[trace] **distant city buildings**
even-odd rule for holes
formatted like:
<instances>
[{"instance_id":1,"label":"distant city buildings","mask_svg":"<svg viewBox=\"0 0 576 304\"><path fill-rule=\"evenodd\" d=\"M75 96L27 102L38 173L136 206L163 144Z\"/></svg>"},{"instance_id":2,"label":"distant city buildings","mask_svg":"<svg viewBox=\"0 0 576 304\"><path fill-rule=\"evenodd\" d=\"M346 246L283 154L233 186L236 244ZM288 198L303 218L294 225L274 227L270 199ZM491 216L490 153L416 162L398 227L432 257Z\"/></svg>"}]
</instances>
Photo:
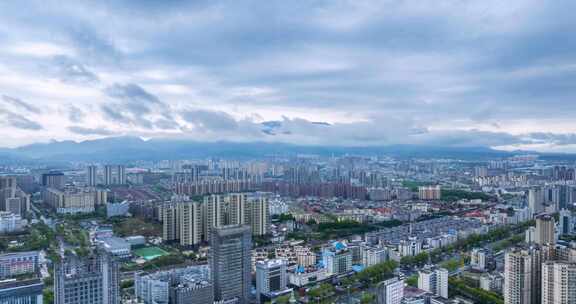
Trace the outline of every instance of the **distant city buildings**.
<instances>
[{"instance_id":1,"label":"distant city buildings","mask_svg":"<svg viewBox=\"0 0 576 304\"><path fill-rule=\"evenodd\" d=\"M438 185L434 186L422 186L418 187L418 198L421 200L440 200L441 198L441 187Z\"/></svg>"},{"instance_id":2,"label":"distant city buildings","mask_svg":"<svg viewBox=\"0 0 576 304\"><path fill-rule=\"evenodd\" d=\"M94 187L98 185L98 181L97 166L93 165L90 165L86 167L86 185L90 187Z\"/></svg>"},{"instance_id":3,"label":"distant city buildings","mask_svg":"<svg viewBox=\"0 0 576 304\"><path fill-rule=\"evenodd\" d=\"M105 165L104 168L104 185L108 186L115 185L122 185L126 184L126 169L124 165Z\"/></svg>"},{"instance_id":4,"label":"distant city buildings","mask_svg":"<svg viewBox=\"0 0 576 304\"><path fill-rule=\"evenodd\" d=\"M42 192L42 196L45 203L52 207L57 213L65 214L86 213L91 213L95 211L96 206L106 204L107 200L107 191L93 188L85 188L70 187L63 189L51 188L47 188Z\"/></svg>"},{"instance_id":5,"label":"distant city buildings","mask_svg":"<svg viewBox=\"0 0 576 304\"><path fill-rule=\"evenodd\" d=\"M64 173L56 171L52 171L52 172L42 174L41 177L41 182L43 187L60 189L64 188L65 184L65 177Z\"/></svg>"}]
</instances>

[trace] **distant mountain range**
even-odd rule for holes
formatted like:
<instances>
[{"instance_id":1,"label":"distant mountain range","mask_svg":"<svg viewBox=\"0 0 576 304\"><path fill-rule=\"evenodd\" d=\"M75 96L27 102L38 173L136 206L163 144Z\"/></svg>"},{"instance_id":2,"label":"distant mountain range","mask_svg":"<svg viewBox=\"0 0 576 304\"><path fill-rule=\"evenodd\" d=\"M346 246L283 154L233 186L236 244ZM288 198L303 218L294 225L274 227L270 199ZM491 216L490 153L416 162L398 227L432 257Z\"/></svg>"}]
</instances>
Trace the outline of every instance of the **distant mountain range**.
<instances>
[{"instance_id":1,"label":"distant mountain range","mask_svg":"<svg viewBox=\"0 0 576 304\"><path fill-rule=\"evenodd\" d=\"M485 147L451 147L400 145L377 147L310 146L279 143L254 142L250 143L226 142L197 142L188 140L158 139L145 140L135 137L114 137L80 142L68 141L55 141L50 143L34 144L12 149L0 149L0 162L33 161L59 162L66 161L94 161L125 162L137 160L189 159L210 157L231 158L250 158L270 156L274 155L285 156L304 154L327 156L334 155L387 155L396 157L417 158L433 158L485 159L509 156L520 153L529 153L525 151L508 152L496 150ZM540 154L546 157L567 158L576 159L575 155L561 154Z\"/></svg>"}]
</instances>

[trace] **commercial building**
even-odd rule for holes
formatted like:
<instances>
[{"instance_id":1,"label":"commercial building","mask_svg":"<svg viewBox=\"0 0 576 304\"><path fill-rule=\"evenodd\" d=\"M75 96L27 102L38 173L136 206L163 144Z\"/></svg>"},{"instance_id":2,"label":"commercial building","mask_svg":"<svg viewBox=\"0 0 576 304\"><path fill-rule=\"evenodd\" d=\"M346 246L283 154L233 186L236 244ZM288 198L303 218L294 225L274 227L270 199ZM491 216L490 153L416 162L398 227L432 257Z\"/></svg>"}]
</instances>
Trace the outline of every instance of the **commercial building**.
<instances>
[{"instance_id":1,"label":"commercial building","mask_svg":"<svg viewBox=\"0 0 576 304\"><path fill-rule=\"evenodd\" d=\"M17 280L13 279L0 282L0 303L13 304L43 304L43 294L44 284L40 279Z\"/></svg>"},{"instance_id":2,"label":"commercial building","mask_svg":"<svg viewBox=\"0 0 576 304\"><path fill-rule=\"evenodd\" d=\"M322 255L325 266L329 274L336 275L348 273L352 270L352 253L345 244L340 242L336 242L332 247L324 250Z\"/></svg>"},{"instance_id":3,"label":"commercial building","mask_svg":"<svg viewBox=\"0 0 576 304\"><path fill-rule=\"evenodd\" d=\"M120 304L120 285L118 265L116 261L106 254L98 254L85 257L67 256L60 262L55 264L54 271L54 304Z\"/></svg>"},{"instance_id":4,"label":"commercial building","mask_svg":"<svg viewBox=\"0 0 576 304\"><path fill-rule=\"evenodd\" d=\"M397 278L393 278L382 282L378 284L377 289L377 304L401 304L404 296L404 281Z\"/></svg>"},{"instance_id":5,"label":"commercial building","mask_svg":"<svg viewBox=\"0 0 576 304\"><path fill-rule=\"evenodd\" d=\"M229 226L217 227L211 230L211 236L210 240L211 246L209 262L212 271L215 296L215 301L230 300L237 299L239 304L247 304L251 286L251 250L252 244L250 226L231 225Z\"/></svg>"},{"instance_id":6,"label":"commercial building","mask_svg":"<svg viewBox=\"0 0 576 304\"><path fill-rule=\"evenodd\" d=\"M193 266L149 273L147 272L136 272L134 275L134 280L135 296L145 304L167 304L171 303L186 304L194 304L213 303L214 294L213 287L210 281L210 270L208 266Z\"/></svg>"},{"instance_id":7,"label":"commercial building","mask_svg":"<svg viewBox=\"0 0 576 304\"><path fill-rule=\"evenodd\" d=\"M10 277L24 274L35 273L38 271L38 257L39 255L37 251L31 251L27 252L11 253L0 254L0 278L8 278Z\"/></svg>"},{"instance_id":8,"label":"commercial building","mask_svg":"<svg viewBox=\"0 0 576 304\"><path fill-rule=\"evenodd\" d=\"M117 237L109 237L98 240L100 247L107 253L117 258L121 259L125 259L131 257L131 245L125 240L121 238Z\"/></svg>"},{"instance_id":9,"label":"commercial building","mask_svg":"<svg viewBox=\"0 0 576 304\"><path fill-rule=\"evenodd\" d=\"M125 216L129 213L130 205L128 201L122 201L124 202L116 203L110 203L106 204L106 214L107 218L118 216Z\"/></svg>"},{"instance_id":10,"label":"commercial building","mask_svg":"<svg viewBox=\"0 0 576 304\"><path fill-rule=\"evenodd\" d=\"M506 304L536 304L541 302L541 282L542 254L541 249L534 247L528 247L526 248L514 248L510 250L505 254L504 281L504 300Z\"/></svg>"},{"instance_id":11,"label":"commercial building","mask_svg":"<svg viewBox=\"0 0 576 304\"><path fill-rule=\"evenodd\" d=\"M256 296L258 301L261 302L269 301L279 296L288 292L287 285L287 279L286 264L285 260L279 259L274 260L258 261L256 264Z\"/></svg>"}]
</instances>

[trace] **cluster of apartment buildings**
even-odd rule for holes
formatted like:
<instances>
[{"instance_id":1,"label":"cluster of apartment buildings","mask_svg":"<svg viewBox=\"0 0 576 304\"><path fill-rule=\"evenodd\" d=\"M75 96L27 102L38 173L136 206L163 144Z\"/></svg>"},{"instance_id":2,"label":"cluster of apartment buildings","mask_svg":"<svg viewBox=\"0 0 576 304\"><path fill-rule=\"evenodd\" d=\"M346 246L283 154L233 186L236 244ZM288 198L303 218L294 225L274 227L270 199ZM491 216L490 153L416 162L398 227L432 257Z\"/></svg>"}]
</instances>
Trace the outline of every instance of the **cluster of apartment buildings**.
<instances>
[{"instance_id":1,"label":"cluster of apartment buildings","mask_svg":"<svg viewBox=\"0 0 576 304\"><path fill-rule=\"evenodd\" d=\"M195 201L183 196L174 197L172 202L159 206L159 215L163 224L163 241L177 241L183 246L195 246L210 240L212 228L230 225L249 225L254 236L268 235L270 222L267 196L257 193L229 193L227 194L215 194L204 196L201 201Z\"/></svg>"}]
</instances>

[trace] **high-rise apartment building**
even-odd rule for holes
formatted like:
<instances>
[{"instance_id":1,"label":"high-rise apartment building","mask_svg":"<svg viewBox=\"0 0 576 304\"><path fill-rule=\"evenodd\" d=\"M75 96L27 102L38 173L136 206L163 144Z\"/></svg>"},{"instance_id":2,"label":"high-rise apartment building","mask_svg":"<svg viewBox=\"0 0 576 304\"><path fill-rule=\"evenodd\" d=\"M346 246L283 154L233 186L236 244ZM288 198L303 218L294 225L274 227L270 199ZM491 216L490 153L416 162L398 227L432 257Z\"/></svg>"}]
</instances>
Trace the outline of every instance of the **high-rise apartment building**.
<instances>
[{"instance_id":1,"label":"high-rise apartment building","mask_svg":"<svg viewBox=\"0 0 576 304\"><path fill-rule=\"evenodd\" d=\"M257 193L248 195L247 203L246 205L249 218L247 224L251 225L252 234L256 236L261 236L265 235L269 233L269 227L270 219L269 210L268 197L260 193Z\"/></svg>"},{"instance_id":2,"label":"high-rise apartment building","mask_svg":"<svg viewBox=\"0 0 576 304\"><path fill-rule=\"evenodd\" d=\"M163 240L168 241L179 240L181 245L186 246L196 245L204 241L209 241L212 229L228 225L250 225L252 235L266 235L269 230L269 222L268 199L264 196L259 194L231 193L205 196L202 202L194 202L183 196L173 197L173 202L158 207L159 215L163 223Z\"/></svg>"},{"instance_id":3,"label":"high-rise apartment building","mask_svg":"<svg viewBox=\"0 0 576 304\"><path fill-rule=\"evenodd\" d=\"M186 202L177 204L177 211L179 219L179 238L181 246L191 246L199 244L202 240L202 233L203 227L202 210L201 203L197 202Z\"/></svg>"},{"instance_id":4,"label":"high-rise apartment building","mask_svg":"<svg viewBox=\"0 0 576 304\"><path fill-rule=\"evenodd\" d=\"M168 204L165 204L158 207L159 209L158 211L160 219L163 224L163 232L162 237L163 241L167 242L179 240L179 222L178 209L176 206L177 203L172 203Z\"/></svg>"},{"instance_id":5,"label":"high-rise apartment building","mask_svg":"<svg viewBox=\"0 0 576 304\"><path fill-rule=\"evenodd\" d=\"M527 248L514 248L508 251L505 255L505 263L504 298L505 304L538 304L541 300L541 281L542 253L540 248L536 247L529 247Z\"/></svg>"},{"instance_id":6,"label":"high-rise apartment building","mask_svg":"<svg viewBox=\"0 0 576 304\"><path fill-rule=\"evenodd\" d=\"M544 209L545 196L543 190L539 188L533 188L528 191L528 206L534 216L535 215L540 213L545 210Z\"/></svg>"},{"instance_id":7,"label":"high-rise apartment building","mask_svg":"<svg viewBox=\"0 0 576 304\"><path fill-rule=\"evenodd\" d=\"M440 200L441 198L441 187L438 185L434 186L424 186L418 187L418 198L421 200Z\"/></svg>"},{"instance_id":8,"label":"high-rise apartment building","mask_svg":"<svg viewBox=\"0 0 576 304\"><path fill-rule=\"evenodd\" d=\"M553 217L549 215L541 215L536 218L536 224L535 243L540 245L549 244L555 244L556 242L555 225L555 221Z\"/></svg>"},{"instance_id":9,"label":"high-rise apartment building","mask_svg":"<svg viewBox=\"0 0 576 304\"><path fill-rule=\"evenodd\" d=\"M228 225L250 225L253 235L260 236L268 233L270 220L269 215L268 198L258 193L254 194L240 193L229 193L227 194L216 194L205 196L203 208L204 216L204 233L206 240L209 240L211 234L210 232L213 227L218 227Z\"/></svg>"},{"instance_id":10,"label":"high-rise apartment building","mask_svg":"<svg viewBox=\"0 0 576 304\"><path fill-rule=\"evenodd\" d=\"M104 184L107 185L122 185L126 184L126 177L125 166L123 165L107 165L105 166L104 167Z\"/></svg>"},{"instance_id":11,"label":"high-rise apartment building","mask_svg":"<svg viewBox=\"0 0 576 304\"><path fill-rule=\"evenodd\" d=\"M448 279L449 273L447 269L441 268L435 269L427 269L419 271L418 284L418 288L427 291L444 298L448 298Z\"/></svg>"},{"instance_id":12,"label":"high-rise apartment building","mask_svg":"<svg viewBox=\"0 0 576 304\"><path fill-rule=\"evenodd\" d=\"M576 303L576 263L572 263L555 261L544 262L542 266L542 304L563 304Z\"/></svg>"},{"instance_id":13,"label":"high-rise apartment building","mask_svg":"<svg viewBox=\"0 0 576 304\"><path fill-rule=\"evenodd\" d=\"M17 215L23 215L30 210L30 195L21 190L17 185L17 178L14 176L0 176L0 211L5 211L10 212Z\"/></svg>"},{"instance_id":14,"label":"high-rise apartment building","mask_svg":"<svg viewBox=\"0 0 576 304\"><path fill-rule=\"evenodd\" d=\"M54 271L54 304L120 304L120 292L119 287L120 283L118 265L111 257L105 254L96 254L84 258L73 256L66 256L63 261L55 264Z\"/></svg>"},{"instance_id":15,"label":"high-rise apartment building","mask_svg":"<svg viewBox=\"0 0 576 304\"><path fill-rule=\"evenodd\" d=\"M211 268L216 301L229 300L237 299L239 304L244 304L248 303L249 296L251 285L251 250L252 244L250 227L238 225L228 225L230 226L217 227L211 230L210 268Z\"/></svg>"},{"instance_id":16,"label":"high-rise apartment building","mask_svg":"<svg viewBox=\"0 0 576 304\"><path fill-rule=\"evenodd\" d=\"M229 193L227 194L217 194L209 195L204 197L205 219L206 221L205 234L208 241L211 235L211 230L215 227L219 227L229 225L246 225L250 219L249 215L249 211L247 207L247 193Z\"/></svg>"},{"instance_id":17,"label":"high-rise apartment building","mask_svg":"<svg viewBox=\"0 0 576 304\"><path fill-rule=\"evenodd\" d=\"M63 188L65 185L65 175L61 172L53 171L51 172L42 174L42 186L47 187L59 189Z\"/></svg>"},{"instance_id":18,"label":"high-rise apartment building","mask_svg":"<svg viewBox=\"0 0 576 304\"><path fill-rule=\"evenodd\" d=\"M288 291L287 286L287 279L288 279L286 271L287 268L285 260L279 259L274 260L258 261L256 264L256 297L259 302L263 302L266 300L270 300Z\"/></svg>"},{"instance_id":19,"label":"high-rise apartment building","mask_svg":"<svg viewBox=\"0 0 576 304\"><path fill-rule=\"evenodd\" d=\"M575 225L574 218L571 211L566 209L562 209L559 213L559 231L560 235L572 235L574 232L574 227Z\"/></svg>"},{"instance_id":20,"label":"high-rise apartment building","mask_svg":"<svg viewBox=\"0 0 576 304\"><path fill-rule=\"evenodd\" d=\"M95 187L97 184L97 166L93 165L90 165L86 167L86 185L91 187Z\"/></svg>"},{"instance_id":21,"label":"high-rise apartment building","mask_svg":"<svg viewBox=\"0 0 576 304\"><path fill-rule=\"evenodd\" d=\"M397 278L393 278L382 282L377 286L377 304L401 304L402 300L404 296L404 281Z\"/></svg>"}]
</instances>

